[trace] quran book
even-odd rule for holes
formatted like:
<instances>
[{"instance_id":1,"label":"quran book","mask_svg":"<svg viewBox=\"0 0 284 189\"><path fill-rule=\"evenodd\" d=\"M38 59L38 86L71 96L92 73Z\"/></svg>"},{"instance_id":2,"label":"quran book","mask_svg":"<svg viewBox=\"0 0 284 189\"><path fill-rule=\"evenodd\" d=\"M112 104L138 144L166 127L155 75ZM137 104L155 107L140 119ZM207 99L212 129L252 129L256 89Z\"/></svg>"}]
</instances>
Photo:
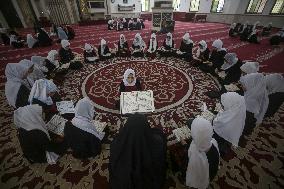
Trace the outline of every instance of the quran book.
<instances>
[{"instance_id":1,"label":"quran book","mask_svg":"<svg viewBox=\"0 0 284 189\"><path fill-rule=\"evenodd\" d=\"M64 135L64 131L65 123L68 121L59 115L54 115L48 123L46 124L47 130L52 132L58 135L62 136Z\"/></svg>"},{"instance_id":2,"label":"quran book","mask_svg":"<svg viewBox=\"0 0 284 189\"><path fill-rule=\"evenodd\" d=\"M87 57L87 60L93 62L91 61L95 61L99 58L95 57Z\"/></svg>"},{"instance_id":3,"label":"quran book","mask_svg":"<svg viewBox=\"0 0 284 189\"><path fill-rule=\"evenodd\" d=\"M60 114L73 113L75 113L75 110L73 101L62 101L60 102L56 102L57 110L58 110Z\"/></svg>"},{"instance_id":4,"label":"quran book","mask_svg":"<svg viewBox=\"0 0 284 189\"><path fill-rule=\"evenodd\" d=\"M104 129L106 128L107 124L106 122L102 122L94 120L93 119L93 123L95 126L97 131L101 133L103 133Z\"/></svg>"},{"instance_id":5,"label":"quran book","mask_svg":"<svg viewBox=\"0 0 284 189\"><path fill-rule=\"evenodd\" d=\"M226 73L223 71L221 72L220 73L219 71L218 76L223 79L226 77Z\"/></svg>"},{"instance_id":6,"label":"quran book","mask_svg":"<svg viewBox=\"0 0 284 189\"><path fill-rule=\"evenodd\" d=\"M209 121L210 122L212 122L215 117L215 115L211 112L208 110L206 110L202 112L200 116Z\"/></svg>"},{"instance_id":7,"label":"quran book","mask_svg":"<svg viewBox=\"0 0 284 189\"><path fill-rule=\"evenodd\" d=\"M155 110L154 104L153 91L149 90L147 91L138 91L126 92L122 92L120 98L120 110L121 114L124 114L140 113L154 112Z\"/></svg>"},{"instance_id":8,"label":"quran book","mask_svg":"<svg viewBox=\"0 0 284 189\"><path fill-rule=\"evenodd\" d=\"M215 107L215 111L218 112L223 111L222 105L219 103L217 103Z\"/></svg>"},{"instance_id":9,"label":"quran book","mask_svg":"<svg viewBox=\"0 0 284 189\"><path fill-rule=\"evenodd\" d=\"M224 87L225 87L227 91L231 91L232 92L240 90L236 85L232 84L228 85L224 85Z\"/></svg>"},{"instance_id":10,"label":"quran book","mask_svg":"<svg viewBox=\"0 0 284 189\"><path fill-rule=\"evenodd\" d=\"M191 132L190 129L186 126L179 128L173 130L173 133L178 141L184 140L185 139L189 139L191 135L190 136Z\"/></svg>"}]
</instances>

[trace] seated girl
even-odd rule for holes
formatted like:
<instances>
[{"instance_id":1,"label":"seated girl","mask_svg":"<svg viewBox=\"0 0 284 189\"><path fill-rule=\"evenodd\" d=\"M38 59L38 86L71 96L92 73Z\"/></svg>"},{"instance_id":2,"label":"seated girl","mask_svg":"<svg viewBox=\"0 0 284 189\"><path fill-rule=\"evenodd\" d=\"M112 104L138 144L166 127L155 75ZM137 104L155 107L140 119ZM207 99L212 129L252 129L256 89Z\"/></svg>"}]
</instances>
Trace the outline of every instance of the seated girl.
<instances>
[{"instance_id":1,"label":"seated girl","mask_svg":"<svg viewBox=\"0 0 284 189\"><path fill-rule=\"evenodd\" d=\"M45 62L45 66L46 66L48 70L47 75L47 77L50 77L54 72L55 74L56 68L57 70L60 66L58 59L59 59L58 52L56 50L53 50L49 51L48 55L44 61Z\"/></svg>"},{"instance_id":2,"label":"seated girl","mask_svg":"<svg viewBox=\"0 0 284 189\"><path fill-rule=\"evenodd\" d=\"M117 56L120 57L130 57L130 53L128 43L124 35L125 34L121 34L119 40L119 42L117 48L118 49L117 52Z\"/></svg>"},{"instance_id":3,"label":"seated girl","mask_svg":"<svg viewBox=\"0 0 284 189\"><path fill-rule=\"evenodd\" d=\"M123 17L122 21L124 29L126 29L127 31L128 27L128 23L126 19L124 18Z\"/></svg>"},{"instance_id":4,"label":"seated girl","mask_svg":"<svg viewBox=\"0 0 284 189\"><path fill-rule=\"evenodd\" d=\"M140 19L138 17L137 19L136 26L136 30L141 30L142 28L142 24Z\"/></svg>"},{"instance_id":5,"label":"seated girl","mask_svg":"<svg viewBox=\"0 0 284 189\"><path fill-rule=\"evenodd\" d=\"M39 43L39 46L44 47L53 45L52 44L52 40L47 33L43 28L38 28L38 34L37 38Z\"/></svg>"},{"instance_id":6,"label":"seated girl","mask_svg":"<svg viewBox=\"0 0 284 189\"><path fill-rule=\"evenodd\" d=\"M33 71L33 65L29 67L28 66L24 64L14 63L10 63L6 65L5 71L5 75L7 79L7 81L5 85L5 94L9 105L15 108L17 108L25 106L29 104L28 101L30 90L32 86L27 79L27 78Z\"/></svg>"},{"instance_id":7,"label":"seated girl","mask_svg":"<svg viewBox=\"0 0 284 189\"><path fill-rule=\"evenodd\" d=\"M14 32L16 31L11 31L9 37L10 41L10 45L14 47L15 48L20 48L24 47L24 41L22 40L21 39L18 34L19 33Z\"/></svg>"},{"instance_id":8,"label":"seated girl","mask_svg":"<svg viewBox=\"0 0 284 189\"><path fill-rule=\"evenodd\" d=\"M117 21L116 30L119 31L123 30L124 26L122 21L120 20L122 19L118 19Z\"/></svg>"},{"instance_id":9,"label":"seated girl","mask_svg":"<svg viewBox=\"0 0 284 189\"><path fill-rule=\"evenodd\" d=\"M261 124L264 117L268 107L269 102L268 93L266 87L266 81L264 75L260 73L252 73L241 77L240 82L242 86L244 92L244 96L246 104L246 121L244 133L247 134L251 134L256 124Z\"/></svg>"},{"instance_id":10,"label":"seated girl","mask_svg":"<svg viewBox=\"0 0 284 189\"><path fill-rule=\"evenodd\" d=\"M270 44L273 45L278 45L282 42L284 42L284 26L277 34L273 35L270 39Z\"/></svg>"},{"instance_id":11,"label":"seated girl","mask_svg":"<svg viewBox=\"0 0 284 189\"><path fill-rule=\"evenodd\" d=\"M131 18L128 23L128 30L132 30L131 31L135 29L134 26L134 22L133 18Z\"/></svg>"},{"instance_id":12,"label":"seated girl","mask_svg":"<svg viewBox=\"0 0 284 189\"><path fill-rule=\"evenodd\" d=\"M112 55L106 41L103 39L101 39L101 42L99 47L98 48L98 52L100 60L103 61L113 58L113 53Z\"/></svg>"},{"instance_id":13,"label":"seated girl","mask_svg":"<svg viewBox=\"0 0 284 189\"><path fill-rule=\"evenodd\" d=\"M48 68L45 65L45 58L40 56L32 56L31 59L31 61L34 65L34 70L32 74L34 79L34 80L43 79L45 78L48 72Z\"/></svg>"},{"instance_id":14,"label":"seated girl","mask_svg":"<svg viewBox=\"0 0 284 189\"><path fill-rule=\"evenodd\" d=\"M229 35L230 37L234 37L238 35L238 28L236 23L234 23L230 26Z\"/></svg>"},{"instance_id":15,"label":"seated girl","mask_svg":"<svg viewBox=\"0 0 284 189\"><path fill-rule=\"evenodd\" d=\"M166 153L167 149L165 136L161 130L157 128L151 128L145 116L141 114L134 114L129 117L125 125L120 130L118 134L112 142L110 146L110 158L109 162L110 188L115 189L137 188L129 186L139 186L138 188L159 189L163 188L166 174Z\"/></svg>"},{"instance_id":16,"label":"seated girl","mask_svg":"<svg viewBox=\"0 0 284 189\"><path fill-rule=\"evenodd\" d=\"M95 51L95 49L89 44L85 43L84 51L83 56L84 54L84 59L85 63L91 63L98 62L99 58L99 57Z\"/></svg>"},{"instance_id":17,"label":"seated girl","mask_svg":"<svg viewBox=\"0 0 284 189\"><path fill-rule=\"evenodd\" d=\"M135 38L134 38L131 50L132 52L132 56L137 57L144 57L144 51L146 47L146 45L141 36L138 32L135 36Z\"/></svg>"},{"instance_id":18,"label":"seated girl","mask_svg":"<svg viewBox=\"0 0 284 189\"><path fill-rule=\"evenodd\" d=\"M66 33L63 29L62 27L58 27L57 29L59 41L58 39L59 44L61 41L62 40L68 40L68 37Z\"/></svg>"},{"instance_id":19,"label":"seated girl","mask_svg":"<svg viewBox=\"0 0 284 189\"><path fill-rule=\"evenodd\" d=\"M253 43L259 44L260 42L259 36L258 35L257 26L259 25L259 21L257 21L252 28L250 35L248 37L248 42Z\"/></svg>"},{"instance_id":20,"label":"seated girl","mask_svg":"<svg viewBox=\"0 0 284 189\"><path fill-rule=\"evenodd\" d=\"M163 45L159 50L159 54L164 57L166 57L173 56L175 52L174 45L174 41L171 33L167 33L166 38L163 43Z\"/></svg>"},{"instance_id":21,"label":"seated girl","mask_svg":"<svg viewBox=\"0 0 284 189\"><path fill-rule=\"evenodd\" d=\"M222 105L224 110L219 112L216 117L213 121L214 137L218 143L218 144L220 151L221 157L223 157L227 152L232 144L233 146L237 147L245 125L246 113L246 106L244 97L234 92L228 92L221 95L221 103Z\"/></svg>"},{"instance_id":22,"label":"seated girl","mask_svg":"<svg viewBox=\"0 0 284 189\"><path fill-rule=\"evenodd\" d=\"M262 32L262 36L269 36L271 32L272 28L272 22L271 22L265 27L263 27Z\"/></svg>"},{"instance_id":23,"label":"seated girl","mask_svg":"<svg viewBox=\"0 0 284 189\"><path fill-rule=\"evenodd\" d=\"M188 62L192 60L192 54L193 42L190 38L189 33L185 33L181 42L180 49L176 52L176 56L183 59Z\"/></svg>"},{"instance_id":24,"label":"seated girl","mask_svg":"<svg viewBox=\"0 0 284 189\"><path fill-rule=\"evenodd\" d=\"M192 64L194 65L192 66L198 66L204 62L208 61L209 57L210 50L209 49L207 46L207 43L203 40L201 40L198 44L198 48L195 55L193 55L193 58L194 60Z\"/></svg>"},{"instance_id":25,"label":"seated girl","mask_svg":"<svg viewBox=\"0 0 284 189\"><path fill-rule=\"evenodd\" d=\"M268 92L269 101L269 105L266 114L266 116L270 117L274 115L280 107L281 105L284 101L284 79L282 75L277 73L273 74L269 74L265 76L266 83L266 87Z\"/></svg>"},{"instance_id":26,"label":"seated girl","mask_svg":"<svg viewBox=\"0 0 284 189\"><path fill-rule=\"evenodd\" d=\"M78 101L75 108L75 116L71 122L67 122L64 131L64 139L68 147L72 149L74 157L78 158L83 159L91 157L95 157L97 155L101 152L101 142L104 137L105 133L104 132L100 132L96 129L96 125L93 121L95 111L93 103L88 97L84 97L84 98Z\"/></svg>"},{"instance_id":27,"label":"seated girl","mask_svg":"<svg viewBox=\"0 0 284 189\"><path fill-rule=\"evenodd\" d=\"M218 146L216 140L212 138L213 134L213 129L211 123L203 118L199 117L194 119L191 125L191 131L192 141L188 150L188 164L186 174L186 185L193 188L208 188L210 181L212 181L216 175L218 170L220 158Z\"/></svg>"},{"instance_id":28,"label":"seated girl","mask_svg":"<svg viewBox=\"0 0 284 189\"><path fill-rule=\"evenodd\" d=\"M142 89L142 87L140 81L135 75L135 71L131 69L127 69L124 74L123 79L120 84L120 85L119 91L122 92L141 91Z\"/></svg>"},{"instance_id":29,"label":"seated girl","mask_svg":"<svg viewBox=\"0 0 284 189\"><path fill-rule=\"evenodd\" d=\"M114 29L114 25L113 24L114 20L112 19L108 21L108 30L113 30Z\"/></svg>"},{"instance_id":30,"label":"seated girl","mask_svg":"<svg viewBox=\"0 0 284 189\"><path fill-rule=\"evenodd\" d=\"M156 52L158 48L158 43L156 38L156 34L154 32L153 34L152 32L151 37L148 44L148 49L146 53L146 56L152 58L152 59L156 57Z\"/></svg>"},{"instance_id":31,"label":"seated girl","mask_svg":"<svg viewBox=\"0 0 284 189\"><path fill-rule=\"evenodd\" d=\"M70 26L67 25L65 30L68 31L66 33L68 37L68 40L71 40L75 38L75 33L74 29Z\"/></svg>"},{"instance_id":32,"label":"seated girl","mask_svg":"<svg viewBox=\"0 0 284 189\"><path fill-rule=\"evenodd\" d=\"M32 104L37 104L41 106L46 114L48 121L55 113L56 115L57 111L55 103L56 101L60 101L61 99L57 91L58 90L56 86L53 82L53 81L45 79L39 79L41 80L36 80L31 90L29 97L29 103Z\"/></svg>"},{"instance_id":33,"label":"seated girl","mask_svg":"<svg viewBox=\"0 0 284 189\"><path fill-rule=\"evenodd\" d=\"M28 47L29 48L34 48L39 46L39 41L32 36L31 34L27 34L27 41L26 39Z\"/></svg>"},{"instance_id":34,"label":"seated girl","mask_svg":"<svg viewBox=\"0 0 284 189\"><path fill-rule=\"evenodd\" d=\"M48 162L50 164L55 164L59 156L58 154L62 154L65 149L63 144L57 143L52 142L49 134L46 128L46 125L43 119L43 111L41 106L37 105L28 105L23 107L18 108L14 113L14 123L18 131L19 142L23 152L25 158L27 158L30 163L44 163Z\"/></svg>"},{"instance_id":35,"label":"seated girl","mask_svg":"<svg viewBox=\"0 0 284 189\"><path fill-rule=\"evenodd\" d=\"M75 56L70 48L70 44L68 40L61 40L61 45L62 47L59 51L60 62L64 64L69 63L71 63L70 64L69 68L75 70L82 68L83 66L81 62L77 60L75 60Z\"/></svg>"},{"instance_id":36,"label":"seated girl","mask_svg":"<svg viewBox=\"0 0 284 189\"><path fill-rule=\"evenodd\" d=\"M220 78L222 84L227 85L234 82L238 82L241 76L241 71L240 67L242 66L242 61L239 59L238 59L236 54L234 53L227 53L224 58L225 63L222 65L221 69L225 71L225 75L226 74L224 78Z\"/></svg>"},{"instance_id":37,"label":"seated girl","mask_svg":"<svg viewBox=\"0 0 284 189\"><path fill-rule=\"evenodd\" d=\"M4 45L9 45L10 44L10 40L8 35L7 32L6 28L0 28L0 31L2 42Z\"/></svg>"}]
</instances>

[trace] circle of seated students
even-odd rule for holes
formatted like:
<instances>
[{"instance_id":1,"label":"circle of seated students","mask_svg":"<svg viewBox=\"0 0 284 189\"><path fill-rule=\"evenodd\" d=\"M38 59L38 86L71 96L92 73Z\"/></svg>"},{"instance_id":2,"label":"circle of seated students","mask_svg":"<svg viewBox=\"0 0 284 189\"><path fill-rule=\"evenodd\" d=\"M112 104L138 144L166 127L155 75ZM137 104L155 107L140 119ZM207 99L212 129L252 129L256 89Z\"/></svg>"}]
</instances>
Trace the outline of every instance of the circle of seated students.
<instances>
[{"instance_id":1,"label":"circle of seated students","mask_svg":"<svg viewBox=\"0 0 284 189\"><path fill-rule=\"evenodd\" d=\"M259 44L260 42L260 36L261 36L265 37L270 36L271 33L273 28L272 26L272 22L268 23L268 25L264 27L261 28L259 25L261 23L258 21L253 24L254 25L249 24L249 20L248 22L247 20L245 24L237 23L232 23L229 30L229 36L231 37L235 37L239 36L241 41L247 41L251 43L254 43ZM270 37L270 44L273 45L278 45L282 42L284 42L284 26L282 29L275 34Z\"/></svg>"},{"instance_id":2,"label":"circle of seated students","mask_svg":"<svg viewBox=\"0 0 284 189\"><path fill-rule=\"evenodd\" d=\"M221 104L219 110L203 109L216 115L214 119L209 121L203 117L189 118L188 126L191 131L191 139L182 139L179 148L182 152L182 157L177 157L178 153L170 152L171 158L175 165L173 170L181 171L187 186L198 188L206 188L216 175L218 171L220 157L225 157L231 146L240 146L245 147L244 136L249 136L257 125L261 124L265 116L273 116L284 100L284 77L280 74L270 74L258 73L260 65L256 62L244 62L234 53L227 53L220 39L216 39L212 44L211 53L208 47L206 41L202 40L197 43L197 49L193 52L194 43L190 38L189 32L184 34L180 45L180 49L176 49L172 34L168 32L162 44L159 48L155 33L152 33L147 46L139 33L137 33L130 48L125 37L122 33L115 49L110 49L106 40L102 39L97 49L89 44L85 44L83 53L85 63L94 63L98 61L106 61L116 56L121 57L145 57L152 58L173 56L184 60L190 66L198 67L203 71L216 77L222 86L219 91L212 91L206 94L212 98L220 98ZM62 38L60 51L51 50L46 57L33 56L30 60L25 59L16 64L7 64L5 72L7 80L5 87L5 92L8 103L15 109L14 116L14 122L18 131L19 141L25 157L32 163L53 163L70 148L73 152L74 157L82 159L97 156L101 151L101 146L108 134L107 129L105 132L97 130L97 124L94 120L95 111L93 103L87 96L76 103L75 113L62 115L65 121L62 133L65 137L60 137L48 131L46 124L59 112L56 103L61 101L56 82L71 69L75 70L83 68L83 64L80 60L72 51L68 40ZM129 117L126 123L112 142L110 148L110 159L109 163L110 183L111 188L126 188L130 186L144 186L141 188L162 188L166 173L167 138L159 128L151 128L145 116L140 114L134 114ZM127 92L144 90L134 70L127 68L119 87L119 92ZM179 161L179 159L188 159L188 161ZM231 89L233 84L237 89Z\"/></svg>"}]
</instances>

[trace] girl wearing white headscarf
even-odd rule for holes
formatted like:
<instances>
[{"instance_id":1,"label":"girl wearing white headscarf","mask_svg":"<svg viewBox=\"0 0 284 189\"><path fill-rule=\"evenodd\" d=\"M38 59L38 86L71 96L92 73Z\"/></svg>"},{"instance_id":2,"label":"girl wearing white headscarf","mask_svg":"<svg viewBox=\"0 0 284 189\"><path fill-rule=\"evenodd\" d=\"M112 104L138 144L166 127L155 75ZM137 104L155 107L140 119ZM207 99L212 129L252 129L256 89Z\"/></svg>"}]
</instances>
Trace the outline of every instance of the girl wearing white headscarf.
<instances>
[{"instance_id":1,"label":"girl wearing white headscarf","mask_svg":"<svg viewBox=\"0 0 284 189\"><path fill-rule=\"evenodd\" d=\"M87 63L93 63L98 61L99 59L99 57L92 46L90 44L86 43L85 42L84 50L83 55L84 53L84 61Z\"/></svg>"},{"instance_id":2,"label":"girl wearing white headscarf","mask_svg":"<svg viewBox=\"0 0 284 189\"><path fill-rule=\"evenodd\" d=\"M31 71L28 75L26 79L31 89L31 87L32 87L34 83L36 78L35 73L37 68L35 67L34 62L31 61L27 59L24 59L20 61L19 64L23 65L28 68L32 70Z\"/></svg>"},{"instance_id":3,"label":"girl wearing white headscarf","mask_svg":"<svg viewBox=\"0 0 284 189\"><path fill-rule=\"evenodd\" d=\"M274 115L277 111L284 101L284 80L283 76L279 73L274 73L276 74L269 74L265 76L266 83L266 87L268 92L269 98L269 105L266 114L266 116L270 117Z\"/></svg>"},{"instance_id":4,"label":"girl wearing white headscarf","mask_svg":"<svg viewBox=\"0 0 284 189\"><path fill-rule=\"evenodd\" d=\"M50 164L55 164L59 156L53 151L57 151L52 147L51 142L50 136L47 130L45 123L43 119L43 112L42 108L38 105L26 105L28 106L21 107L14 111L14 123L19 133L19 141L25 157L32 163L44 163L48 162ZM56 144L57 147L60 144Z\"/></svg>"},{"instance_id":5,"label":"girl wearing white headscarf","mask_svg":"<svg viewBox=\"0 0 284 189\"><path fill-rule=\"evenodd\" d=\"M123 79L120 85L120 90L118 91L123 92L139 91L142 90L141 84L139 79L137 79L135 75L135 71L131 69L127 69L124 74L123 77Z\"/></svg>"},{"instance_id":6,"label":"girl wearing white headscarf","mask_svg":"<svg viewBox=\"0 0 284 189\"><path fill-rule=\"evenodd\" d=\"M59 55L57 51L56 50L53 50L49 51L48 55L45 60L45 66L47 67L48 71L47 75L49 76L55 69L60 67L59 61L58 60L59 56L57 55Z\"/></svg>"},{"instance_id":7,"label":"girl wearing white headscarf","mask_svg":"<svg viewBox=\"0 0 284 189\"><path fill-rule=\"evenodd\" d=\"M6 65L5 74L7 81L5 85L5 94L8 101L9 105L15 108L21 107L27 105L28 103L28 99L31 87L31 86L27 80L28 75L33 72L33 67L29 67L24 65L25 64L14 63L10 63Z\"/></svg>"},{"instance_id":8,"label":"girl wearing white headscarf","mask_svg":"<svg viewBox=\"0 0 284 189\"><path fill-rule=\"evenodd\" d=\"M20 38L18 33L14 31L12 31L9 33L10 45L13 46L15 48L22 48L24 45L23 41L21 41L21 38Z\"/></svg>"},{"instance_id":9,"label":"girl wearing white headscarf","mask_svg":"<svg viewBox=\"0 0 284 189\"><path fill-rule=\"evenodd\" d=\"M36 80L45 78L45 76L48 72L48 68L45 65L45 58L40 56L33 56L32 55L31 60L34 64L34 70L32 74L32 75L35 81Z\"/></svg>"},{"instance_id":10,"label":"girl wearing white headscarf","mask_svg":"<svg viewBox=\"0 0 284 189\"><path fill-rule=\"evenodd\" d=\"M137 33L134 38L132 46L132 56L137 57L144 57L144 51L146 47L146 45L141 36L140 33Z\"/></svg>"},{"instance_id":11,"label":"girl wearing white headscarf","mask_svg":"<svg viewBox=\"0 0 284 189\"><path fill-rule=\"evenodd\" d=\"M250 36L250 35L252 31L253 26L248 24L250 23L248 21L244 24L243 29L240 35L240 40L245 41L247 41L249 36Z\"/></svg>"},{"instance_id":12,"label":"girl wearing white headscarf","mask_svg":"<svg viewBox=\"0 0 284 189\"><path fill-rule=\"evenodd\" d=\"M31 90L29 97L29 103L32 104L38 104L44 108L45 109L51 108L51 107L54 103L52 99L52 96L57 92L57 88L53 81L44 79L36 80Z\"/></svg>"},{"instance_id":13,"label":"girl wearing white headscarf","mask_svg":"<svg viewBox=\"0 0 284 189\"><path fill-rule=\"evenodd\" d=\"M262 121L267 110L268 104L269 104L269 100L267 91L266 86L266 81L264 75L260 73L253 73L241 77L240 82L242 84L244 91L244 96L246 103L246 107L247 111L251 115L247 115L247 119L253 119L249 116L252 115L256 120L257 125L258 124L262 123Z\"/></svg>"},{"instance_id":14,"label":"girl wearing white headscarf","mask_svg":"<svg viewBox=\"0 0 284 189\"><path fill-rule=\"evenodd\" d=\"M208 61L209 57L210 50L209 49L207 46L207 45L206 41L202 40L198 43L198 48L194 56L194 61L191 63L195 66L198 66L203 63L203 62Z\"/></svg>"},{"instance_id":15,"label":"girl wearing white headscarf","mask_svg":"<svg viewBox=\"0 0 284 189\"><path fill-rule=\"evenodd\" d=\"M68 40L68 37L66 33L62 28L63 27L59 27L57 28L58 38L61 40Z\"/></svg>"},{"instance_id":16,"label":"girl wearing white headscarf","mask_svg":"<svg viewBox=\"0 0 284 189\"><path fill-rule=\"evenodd\" d=\"M148 44L147 56L153 58L155 58L156 54L156 50L158 49L158 43L156 38L156 34L154 33L152 33Z\"/></svg>"},{"instance_id":17,"label":"girl wearing white headscarf","mask_svg":"<svg viewBox=\"0 0 284 189\"><path fill-rule=\"evenodd\" d=\"M27 34L27 42L28 48L33 48L37 46L38 44L38 40L34 38L33 37L31 34Z\"/></svg>"},{"instance_id":18,"label":"girl wearing white headscarf","mask_svg":"<svg viewBox=\"0 0 284 189\"><path fill-rule=\"evenodd\" d=\"M84 98L78 101L75 108L75 116L72 121L67 123L64 130L64 137L66 141L73 151L74 156L78 158L86 158L93 157L100 153L101 149L101 141L104 137L105 133L97 131L96 127L94 124L93 120L95 112L93 103L88 97L84 97Z\"/></svg>"},{"instance_id":19,"label":"girl wearing white headscarf","mask_svg":"<svg viewBox=\"0 0 284 189\"><path fill-rule=\"evenodd\" d=\"M192 54L193 42L190 38L190 36L188 32L186 32L183 37L180 45L179 52L178 50L176 56L180 58L184 59L189 62L190 61L192 60Z\"/></svg>"},{"instance_id":20,"label":"girl wearing white headscarf","mask_svg":"<svg viewBox=\"0 0 284 189\"><path fill-rule=\"evenodd\" d=\"M133 30L134 28L134 22L133 18L131 18L128 23L128 30Z\"/></svg>"},{"instance_id":21,"label":"girl wearing white headscarf","mask_svg":"<svg viewBox=\"0 0 284 189\"><path fill-rule=\"evenodd\" d=\"M113 30L114 28L114 23L113 25L114 21L113 19L112 19L108 21L108 30Z\"/></svg>"},{"instance_id":22,"label":"girl wearing white headscarf","mask_svg":"<svg viewBox=\"0 0 284 189\"><path fill-rule=\"evenodd\" d=\"M191 131L192 141L188 150L188 159L189 157L188 164L186 174L186 185L190 187L201 189L206 189L209 185L210 181L212 181L216 175L218 170L219 162L219 152L218 145L215 139L212 138L213 134L213 130L212 126L209 121L208 121L203 118L199 117L194 119L191 125Z\"/></svg>"},{"instance_id":23,"label":"girl wearing white headscarf","mask_svg":"<svg viewBox=\"0 0 284 189\"><path fill-rule=\"evenodd\" d=\"M227 53L224 58L224 62L226 62L222 65L221 69L225 71L226 75L223 81L223 84L227 84L226 85L234 82L238 82L241 76L241 70L240 68L242 65L241 59L240 61L235 53Z\"/></svg>"},{"instance_id":24,"label":"girl wearing white headscarf","mask_svg":"<svg viewBox=\"0 0 284 189\"><path fill-rule=\"evenodd\" d=\"M174 42L172 34L170 32L168 33L167 34L165 39L164 40L163 45L160 49L159 47L159 53L161 56L166 57L173 56L175 52L174 46Z\"/></svg>"},{"instance_id":25,"label":"girl wearing white headscarf","mask_svg":"<svg viewBox=\"0 0 284 189\"><path fill-rule=\"evenodd\" d=\"M221 95L221 102L223 106L224 110L219 112L216 117L213 121L213 127L214 131L218 136L219 137L214 137L218 142L219 147L221 152L222 150L223 152L222 146L224 146L226 142L228 142L235 146L238 146L239 140L242 135L243 130L245 125L246 115L246 108L245 101L244 97L234 92L228 92Z\"/></svg>"},{"instance_id":26,"label":"girl wearing white headscarf","mask_svg":"<svg viewBox=\"0 0 284 189\"><path fill-rule=\"evenodd\" d=\"M262 32L262 36L269 36L271 32L272 28L272 22L268 23L269 24L265 27L263 27Z\"/></svg>"},{"instance_id":27,"label":"girl wearing white headscarf","mask_svg":"<svg viewBox=\"0 0 284 189\"><path fill-rule=\"evenodd\" d=\"M70 69L77 70L83 67L82 63L80 61L76 60L75 61L75 56L72 51L70 47L70 44L68 40L62 40L61 43L62 48L60 48L59 52L60 62L64 64L69 63L70 63Z\"/></svg>"},{"instance_id":28,"label":"girl wearing white headscarf","mask_svg":"<svg viewBox=\"0 0 284 189\"><path fill-rule=\"evenodd\" d=\"M101 42L99 47L98 48L98 53L101 61L102 59L102 61L113 58L113 55L112 55L106 41L107 40L101 39Z\"/></svg>"},{"instance_id":29,"label":"girl wearing white headscarf","mask_svg":"<svg viewBox=\"0 0 284 189\"><path fill-rule=\"evenodd\" d=\"M122 57L129 57L130 55L130 53L128 43L124 35L125 34L120 34L119 42L118 43L118 47L117 56Z\"/></svg>"},{"instance_id":30,"label":"girl wearing white headscarf","mask_svg":"<svg viewBox=\"0 0 284 189\"><path fill-rule=\"evenodd\" d=\"M240 68L243 73L244 74L257 73L259 70L259 63L257 62L245 62L245 64L243 64Z\"/></svg>"},{"instance_id":31,"label":"girl wearing white headscarf","mask_svg":"<svg viewBox=\"0 0 284 189\"><path fill-rule=\"evenodd\" d=\"M237 25L236 23L232 23L232 25L230 27L229 31L229 35L230 37L234 37L238 35L238 31L236 30L238 30Z\"/></svg>"},{"instance_id":32,"label":"girl wearing white headscarf","mask_svg":"<svg viewBox=\"0 0 284 189\"><path fill-rule=\"evenodd\" d=\"M260 22L258 21L257 21L252 28L250 35L248 36L248 40L249 42L258 44L260 41L257 31L257 26L258 26Z\"/></svg>"}]
</instances>

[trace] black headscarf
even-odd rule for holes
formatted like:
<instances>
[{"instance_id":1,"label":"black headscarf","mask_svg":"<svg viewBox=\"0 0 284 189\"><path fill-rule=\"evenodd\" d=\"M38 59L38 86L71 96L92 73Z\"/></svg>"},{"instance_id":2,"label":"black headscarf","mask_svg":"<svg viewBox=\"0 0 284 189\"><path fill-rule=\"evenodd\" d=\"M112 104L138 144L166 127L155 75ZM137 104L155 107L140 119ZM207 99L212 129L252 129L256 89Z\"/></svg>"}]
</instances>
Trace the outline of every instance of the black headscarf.
<instances>
[{"instance_id":1,"label":"black headscarf","mask_svg":"<svg viewBox=\"0 0 284 189\"><path fill-rule=\"evenodd\" d=\"M111 189L150 189L155 188L154 168L153 164L152 155L150 148L153 140L153 135L151 129L147 120L145 116L140 114L133 114L127 121L124 127L120 131L118 135L114 140L111 145L110 150L110 165L109 169L110 177L110 183Z\"/></svg>"}]
</instances>

